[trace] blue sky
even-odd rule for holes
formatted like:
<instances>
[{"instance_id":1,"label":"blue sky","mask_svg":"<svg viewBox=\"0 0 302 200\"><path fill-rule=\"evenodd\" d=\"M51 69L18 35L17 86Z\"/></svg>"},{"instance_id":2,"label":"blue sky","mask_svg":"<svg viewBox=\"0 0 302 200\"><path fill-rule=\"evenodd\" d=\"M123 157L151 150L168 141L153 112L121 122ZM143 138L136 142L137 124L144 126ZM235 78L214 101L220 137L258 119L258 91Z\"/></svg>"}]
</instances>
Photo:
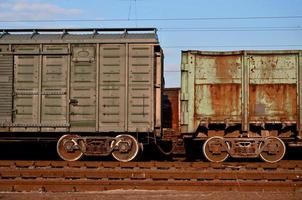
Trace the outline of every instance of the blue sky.
<instances>
[{"instance_id":1,"label":"blue sky","mask_svg":"<svg viewBox=\"0 0 302 200\"><path fill-rule=\"evenodd\" d=\"M54 28L61 27L155 27L159 28L159 36L161 44L164 48L165 56L165 78L167 87L176 87L180 85L180 51L189 49L210 50L271 49L302 49L302 18L249 19L221 19L170 21L165 20L161 21L156 20L154 21L135 20L135 19L158 18L213 18L279 16L302 16L302 0L190 0L73 0L50 0L46 1L36 0L0 0L0 28L24 28L39 27L43 28L48 27ZM49 23L29 22L2 22L6 20L47 20L51 19L98 19L102 20L111 19L130 19L130 21L123 21L109 22L100 21L94 22L90 21L82 22L77 21L67 22L53 22ZM187 31L167 31L167 28L179 28L184 29ZM188 30L193 28L202 28L207 31L196 31ZM271 26L274 30L267 31Z\"/></svg>"}]
</instances>

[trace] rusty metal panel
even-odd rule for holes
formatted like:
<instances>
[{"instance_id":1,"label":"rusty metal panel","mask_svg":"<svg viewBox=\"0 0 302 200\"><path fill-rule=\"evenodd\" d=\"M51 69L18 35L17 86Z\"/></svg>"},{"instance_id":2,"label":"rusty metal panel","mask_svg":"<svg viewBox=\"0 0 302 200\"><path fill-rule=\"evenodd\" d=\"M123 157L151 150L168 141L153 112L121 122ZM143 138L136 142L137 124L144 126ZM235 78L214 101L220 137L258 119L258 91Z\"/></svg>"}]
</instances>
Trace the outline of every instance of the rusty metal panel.
<instances>
[{"instance_id":1,"label":"rusty metal panel","mask_svg":"<svg viewBox=\"0 0 302 200\"><path fill-rule=\"evenodd\" d=\"M163 123L163 128L170 128L174 130L175 132L179 132L180 130L180 88L167 88L163 89Z\"/></svg>"},{"instance_id":2,"label":"rusty metal panel","mask_svg":"<svg viewBox=\"0 0 302 200\"><path fill-rule=\"evenodd\" d=\"M21 55L17 56L14 56L14 115L13 121L15 125L20 124L23 126L29 126L34 124L38 124L38 102L39 92L38 88L39 76L38 71L39 73L39 56L27 55ZM25 131L35 131L35 128L30 128Z\"/></svg>"},{"instance_id":3,"label":"rusty metal panel","mask_svg":"<svg viewBox=\"0 0 302 200\"><path fill-rule=\"evenodd\" d=\"M182 107L187 115L182 116L188 118L183 120L187 123L188 129L183 131L194 132L200 124L211 122L214 123L224 123L225 121L232 122L240 122L242 117L241 104L241 75L242 57L240 54L230 55L212 53L195 52L182 55L186 57L182 59L182 64L184 69L182 75L182 95L188 97L182 97Z\"/></svg>"},{"instance_id":4,"label":"rusty metal panel","mask_svg":"<svg viewBox=\"0 0 302 200\"><path fill-rule=\"evenodd\" d=\"M96 123L96 72L95 45L73 45L72 52L70 87L70 126L71 124L70 131L95 131Z\"/></svg>"},{"instance_id":5,"label":"rusty metal panel","mask_svg":"<svg viewBox=\"0 0 302 200\"><path fill-rule=\"evenodd\" d=\"M105 44L100 46L100 88L99 97L100 101L99 108L99 131L103 132L110 131L122 132L127 131L125 124L125 117L126 95L126 87L125 83L126 79L126 49L124 44Z\"/></svg>"},{"instance_id":6,"label":"rusty metal panel","mask_svg":"<svg viewBox=\"0 0 302 200\"><path fill-rule=\"evenodd\" d=\"M296 72L298 63L297 59L298 59L297 55L293 54L294 55L286 54L285 55L279 54L257 55L248 54L248 59L250 83L253 84L296 84L297 73Z\"/></svg>"},{"instance_id":7,"label":"rusty metal panel","mask_svg":"<svg viewBox=\"0 0 302 200\"><path fill-rule=\"evenodd\" d=\"M250 95L249 102L250 100L249 111L249 119L252 121L260 121L264 122L275 121L282 122L289 121L295 121L297 118L297 105L296 84L260 84L258 85L254 84L250 86Z\"/></svg>"},{"instance_id":8,"label":"rusty metal panel","mask_svg":"<svg viewBox=\"0 0 302 200\"><path fill-rule=\"evenodd\" d=\"M241 55L204 55L196 54L195 77L195 114L196 120L203 121L240 121L241 119L241 67L242 59Z\"/></svg>"},{"instance_id":9,"label":"rusty metal panel","mask_svg":"<svg viewBox=\"0 0 302 200\"><path fill-rule=\"evenodd\" d=\"M196 96L195 97L195 112L196 120L202 121L204 122L209 121L214 122L223 122L227 120L230 122L237 122L241 120L241 85L237 84L208 84L204 85L196 85L195 92Z\"/></svg>"},{"instance_id":10,"label":"rusty metal panel","mask_svg":"<svg viewBox=\"0 0 302 200\"><path fill-rule=\"evenodd\" d=\"M11 123L12 117L12 105L13 85L13 56L11 55L1 55L0 53L0 122L1 124L6 123Z\"/></svg>"},{"instance_id":11,"label":"rusty metal panel","mask_svg":"<svg viewBox=\"0 0 302 200\"><path fill-rule=\"evenodd\" d=\"M41 94L42 98L41 109L42 109L41 114L41 123L44 124L63 124L61 125L67 124L66 102L67 102L66 96L67 92L67 68L68 60L67 56L57 55L49 55L43 56L42 79L42 90ZM48 51L52 48L54 53L54 49L61 50L56 48L56 46L52 47L49 45L47 45ZM44 128L45 132L48 129Z\"/></svg>"},{"instance_id":12,"label":"rusty metal panel","mask_svg":"<svg viewBox=\"0 0 302 200\"><path fill-rule=\"evenodd\" d=\"M275 54L253 55L251 52L248 56L249 80L250 84L249 89L249 117L250 121L275 122L297 121L297 78L298 56L294 54Z\"/></svg>"},{"instance_id":13,"label":"rusty metal panel","mask_svg":"<svg viewBox=\"0 0 302 200\"><path fill-rule=\"evenodd\" d=\"M147 45L129 45L129 58L128 81L128 132L148 132L153 131L154 125L154 102L153 98L154 88L154 82L153 78L154 68L154 57L153 46Z\"/></svg>"}]
</instances>

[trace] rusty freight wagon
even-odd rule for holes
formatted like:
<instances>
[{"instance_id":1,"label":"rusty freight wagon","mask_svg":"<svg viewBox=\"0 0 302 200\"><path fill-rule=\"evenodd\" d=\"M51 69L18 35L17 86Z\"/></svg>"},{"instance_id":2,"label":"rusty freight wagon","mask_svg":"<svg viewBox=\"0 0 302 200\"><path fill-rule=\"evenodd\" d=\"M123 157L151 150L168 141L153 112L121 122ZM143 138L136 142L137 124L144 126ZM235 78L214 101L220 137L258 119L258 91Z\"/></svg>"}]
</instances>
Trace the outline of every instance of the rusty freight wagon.
<instances>
[{"instance_id":1,"label":"rusty freight wagon","mask_svg":"<svg viewBox=\"0 0 302 200\"><path fill-rule=\"evenodd\" d=\"M58 153L62 159L70 161L77 160L83 155L105 156L112 154L114 158L120 161L129 161L135 159L142 150L142 144L148 135L157 136L161 134L161 98L163 54L157 38L156 29L150 28L126 29L39 29L35 30L21 29L4 30L0 38L0 130L3 134L0 137L9 133L7 139L19 136L36 136L42 138L46 135L60 135L57 145Z\"/></svg>"},{"instance_id":2,"label":"rusty freight wagon","mask_svg":"<svg viewBox=\"0 0 302 200\"><path fill-rule=\"evenodd\" d=\"M181 78L181 133L188 135L192 135L205 141L203 145L203 153L208 160L216 162L224 161L229 156L243 158L259 157L268 162L276 162L283 158L286 150L286 144L294 146L300 145L299 140L302 135L302 112L301 108L302 98L302 51L244 51L222 52L198 51L182 51Z\"/></svg>"}]
</instances>

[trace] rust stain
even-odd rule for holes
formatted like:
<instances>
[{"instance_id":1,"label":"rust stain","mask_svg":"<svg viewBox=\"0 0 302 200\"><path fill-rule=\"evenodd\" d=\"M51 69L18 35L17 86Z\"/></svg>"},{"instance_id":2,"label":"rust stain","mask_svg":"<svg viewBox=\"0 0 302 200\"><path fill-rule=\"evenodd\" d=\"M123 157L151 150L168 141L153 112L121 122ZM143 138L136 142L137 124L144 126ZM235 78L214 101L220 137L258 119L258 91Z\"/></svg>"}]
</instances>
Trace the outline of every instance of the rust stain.
<instances>
[{"instance_id":1,"label":"rust stain","mask_svg":"<svg viewBox=\"0 0 302 200\"><path fill-rule=\"evenodd\" d=\"M196 93L195 98L196 98L195 105L195 120L201 117L206 117L212 120L222 121L227 119L234 120L240 120L241 116L241 98L240 100L241 92L241 84L209 84L207 85L196 85L195 89ZM209 96L201 91L205 90L209 91Z\"/></svg>"},{"instance_id":2,"label":"rust stain","mask_svg":"<svg viewBox=\"0 0 302 200\"><path fill-rule=\"evenodd\" d=\"M211 92L212 106L214 113L215 118L217 118L217 120L223 120L234 117L235 116L240 116L241 114L241 106L240 97L241 85L239 84L218 84L214 85L211 85L210 88Z\"/></svg>"},{"instance_id":3,"label":"rust stain","mask_svg":"<svg viewBox=\"0 0 302 200\"><path fill-rule=\"evenodd\" d=\"M208 119L212 121L221 121L228 120L241 121L241 61L241 55L210 55L212 56L199 55L198 61L200 62L199 68L203 68L204 74L198 74L198 78L202 75L201 83L195 85L194 93L195 98L194 111L194 116L195 124L199 124L195 122L204 119Z\"/></svg>"},{"instance_id":4,"label":"rust stain","mask_svg":"<svg viewBox=\"0 0 302 200\"><path fill-rule=\"evenodd\" d=\"M297 99L296 94L296 84L254 84L249 86L249 90L250 94L249 99L250 104L249 105L249 114L251 120L276 120L280 121L285 120L296 120L297 116L297 107L296 103Z\"/></svg>"},{"instance_id":5,"label":"rust stain","mask_svg":"<svg viewBox=\"0 0 302 200\"><path fill-rule=\"evenodd\" d=\"M259 78L264 79L273 79L276 72L277 68L283 67L285 66L280 66L280 64L279 60L280 56L278 55L267 55L263 56L250 56L248 59L248 61L250 66L250 70L253 74L256 70L260 70L262 72L260 73L259 74Z\"/></svg>"},{"instance_id":6,"label":"rust stain","mask_svg":"<svg viewBox=\"0 0 302 200\"><path fill-rule=\"evenodd\" d=\"M233 81L232 80L232 79L234 76L238 67L240 67L240 63L237 62L238 58L238 55L231 55L233 56L227 55L229 56L219 56L215 57L215 61L216 75L218 78L224 77L224 81L229 80Z\"/></svg>"}]
</instances>

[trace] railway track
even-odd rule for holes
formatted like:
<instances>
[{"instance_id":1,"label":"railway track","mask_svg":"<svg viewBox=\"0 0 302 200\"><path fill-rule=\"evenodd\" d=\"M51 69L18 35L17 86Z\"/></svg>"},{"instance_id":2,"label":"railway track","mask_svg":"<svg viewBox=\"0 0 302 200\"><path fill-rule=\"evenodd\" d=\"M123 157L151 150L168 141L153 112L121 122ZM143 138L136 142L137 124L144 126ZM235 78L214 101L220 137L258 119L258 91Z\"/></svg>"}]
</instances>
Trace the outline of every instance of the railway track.
<instances>
[{"instance_id":1,"label":"railway track","mask_svg":"<svg viewBox=\"0 0 302 200\"><path fill-rule=\"evenodd\" d=\"M296 191L302 189L302 161L282 161L274 164L258 162L252 163L235 162L221 163L195 162L131 162L127 163L115 162L76 162L54 161L0 161L0 191L13 191L17 192L26 191L56 192L69 191L97 191L117 189L159 189L178 190L227 191L231 190L250 191L260 190L273 191Z\"/></svg>"}]
</instances>

